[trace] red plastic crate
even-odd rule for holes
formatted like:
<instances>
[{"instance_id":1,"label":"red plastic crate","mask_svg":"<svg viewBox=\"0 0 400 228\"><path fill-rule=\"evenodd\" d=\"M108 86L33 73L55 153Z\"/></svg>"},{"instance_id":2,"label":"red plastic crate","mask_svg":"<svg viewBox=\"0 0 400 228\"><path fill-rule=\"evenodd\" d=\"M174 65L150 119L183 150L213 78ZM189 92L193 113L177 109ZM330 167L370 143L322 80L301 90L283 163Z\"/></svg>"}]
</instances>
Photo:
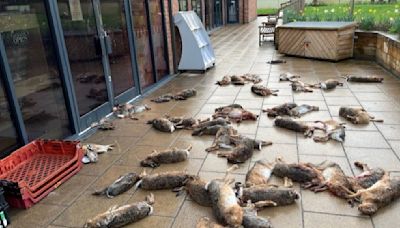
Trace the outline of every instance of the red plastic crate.
<instances>
[{"instance_id":1,"label":"red plastic crate","mask_svg":"<svg viewBox=\"0 0 400 228\"><path fill-rule=\"evenodd\" d=\"M81 160L83 156L83 151L80 146L78 141L39 140L36 140L12 153L11 155L0 161L0 179L4 179L18 184L21 196L11 196L23 200L30 199L35 203L44 197L67 179L80 170L82 166ZM10 194L7 194L7 199L11 198ZM16 204L9 203L13 206Z\"/></svg>"}]
</instances>

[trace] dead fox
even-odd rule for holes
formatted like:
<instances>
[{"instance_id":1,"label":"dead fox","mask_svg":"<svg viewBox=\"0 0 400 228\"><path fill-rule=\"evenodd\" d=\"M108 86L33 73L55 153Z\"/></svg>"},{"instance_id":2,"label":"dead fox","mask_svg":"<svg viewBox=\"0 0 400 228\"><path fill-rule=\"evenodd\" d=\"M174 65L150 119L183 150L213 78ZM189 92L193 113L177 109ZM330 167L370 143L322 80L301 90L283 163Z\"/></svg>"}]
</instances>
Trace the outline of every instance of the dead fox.
<instances>
[{"instance_id":1,"label":"dead fox","mask_svg":"<svg viewBox=\"0 0 400 228\"><path fill-rule=\"evenodd\" d=\"M134 173L129 173L121 176L110 185L104 188L103 190L94 192L93 195L105 195L109 198L112 198L127 191L132 188L135 184L140 178L138 174Z\"/></svg>"},{"instance_id":2,"label":"dead fox","mask_svg":"<svg viewBox=\"0 0 400 228\"><path fill-rule=\"evenodd\" d=\"M356 108L344 107L340 107L339 112L339 116L340 116L350 121L354 124L369 124L369 122L383 122L383 120L376 120L375 117L374 117L370 115L362 108Z\"/></svg>"},{"instance_id":3,"label":"dead fox","mask_svg":"<svg viewBox=\"0 0 400 228\"><path fill-rule=\"evenodd\" d=\"M150 205L154 204L154 198L153 194L148 195L145 200L141 202L119 206L113 206L107 211L103 213L98 215L92 219L90 219L85 223L84 228L91 228L114 227L122 227L131 223L136 222L152 214L153 212L153 207Z\"/></svg>"},{"instance_id":4,"label":"dead fox","mask_svg":"<svg viewBox=\"0 0 400 228\"><path fill-rule=\"evenodd\" d=\"M170 149L164 151L158 152L155 149L150 155L140 162L141 166L146 167L150 167L155 168L162 164L174 163L181 162L187 160L188 157L192 148L191 144L188 148L184 149L180 149L176 148Z\"/></svg>"}]
</instances>

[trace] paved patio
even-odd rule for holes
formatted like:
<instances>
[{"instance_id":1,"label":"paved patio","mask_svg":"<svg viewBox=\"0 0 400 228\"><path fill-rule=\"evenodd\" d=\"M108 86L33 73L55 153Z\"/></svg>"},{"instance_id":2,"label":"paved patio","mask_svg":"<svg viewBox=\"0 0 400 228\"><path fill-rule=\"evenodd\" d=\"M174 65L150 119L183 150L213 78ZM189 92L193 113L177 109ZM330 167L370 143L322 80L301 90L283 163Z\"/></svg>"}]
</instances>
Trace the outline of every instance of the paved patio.
<instances>
[{"instance_id":1,"label":"paved patio","mask_svg":"<svg viewBox=\"0 0 400 228\"><path fill-rule=\"evenodd\" d=\"M272 161L278 155L290 162L308 161L319 162L328 159L339 163L347 175L353 175L360 172L353 166L353 161L363 161L374 167L378 166L390 171L393 176L400 176L400 81L372 62L350 60L336 63L297 58L284 58L289 62L279 65L269 65L264 62L279 57L271 42L261 47L258 46L258 21L247 25L227 26L217 31L211 36L217 57L217 66L203 75L183 74L141 101L151 106L152 110L139 115L139 121L125 120L116 120L117 130L97 133L85 141L95 143L118 143L119 147L110 153L101 155L98 163L85 165L81 172L29 210L15 210L11 212L12 227L82 227L86 220L116 204L123 204L143 200L147 192L141 190L128 192L112 199L92 196L92 192L114 181L118 176L127 172L142 172L138 162L154 149L161 149L173 146L186 146L192 143L193 149L188 162L160 166L155 172L171 170L187 170L208 180L221 177L229 166L225 160L203 150L212 143L212 137L192 137L190 131L178 131L171 134L157 132L145 124L147 120L167 114L181 116L210 117L214 108L235 102L240 104L261 116L257 122L246 122L236 126L240 133L262 139L272 140L274 144L255 153L251 161L243 164L233 173L237 181L243 181L246 173L253 162L262 158ZM334 197L327 193L313 193L295 186L302 195L295 205L262 210L259 215L269 217L275 227L304 227L308 228L351 227L400 227L400 200L381 210L375 215L371 217L361 215L356 208L351 208L345 201ZM320 106L320 111L306 115L302 119L309 121L317 120L338 119L338 109L340 105L361 106L380 119L384 119L385 123L372 123L367 126L354 126L348 122L345 143L330 142L325 144L318 144L300 135L273 127L273 120L262 113L260 109L291 101ZM203 216L213 218L211 209L197 205L184 195L179 197L169 191L153 191L156 200L154 215L127 227L193 227L198 219ZM344 87L330 92L315 91L309 94L293 94L288 83L279 83L279 74L287 71L300 74L306 82L316 82L349 73L360 75L376 74L386 78L383 84L355 84L345 83ZM262 98L254 96L250 91L250 85L219 87L213 83L226 74L241 74L252 73L260 75L268 86L280 90L278 96ZM163 93L179 91L194 86L198 91L197 97L185 101L160 104L150 103L150 99ZM278 178L271 181L281 183Z\"/></svg>"}]
</instances>

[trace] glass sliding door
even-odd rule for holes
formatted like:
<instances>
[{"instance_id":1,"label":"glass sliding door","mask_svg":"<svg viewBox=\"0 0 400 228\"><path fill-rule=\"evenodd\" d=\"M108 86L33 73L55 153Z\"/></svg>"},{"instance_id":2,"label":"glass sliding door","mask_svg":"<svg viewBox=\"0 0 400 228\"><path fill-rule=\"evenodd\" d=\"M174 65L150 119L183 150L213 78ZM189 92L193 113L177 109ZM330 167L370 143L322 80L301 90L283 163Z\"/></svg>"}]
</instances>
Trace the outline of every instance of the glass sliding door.
<instances>
[{"instance_id":1,"label":"glass sliding door","mask_svg":"<svg viewBox=\"0 0 400 228\"><path fill-rule=\"evenodd\" d=\"M147 88L155 83L153 68L152 55L151 50L150 37L147 13L145 0L131 0L132 7L133 23L133 28L135 36L135 40L137 61L138 68L140 81L142 88Z\"/></svg>"},{"instance_id":2,"label":"glass sliding door","mask_svg":"<svg viewBox=\"0 0 400 228\"><path fill-rule=\"evenodd\" d=\"M164 24L162 8L161 1L159 0L149 0L150 17L151 21L152 36L154 52L157 80L159 80L163 78L169 74L168 70L167 51L166 38L164 32L164 28L163 24Z\"/></svg>"},{"instance_id":3,"label":"glass sliding door","mask_svg":"<svg viewBox=\"0 0 400 228\"><path fill-rule=\"evenodd\" d=\"M0 70L0 159L6 156L10 149L11 149L17 146L18 142L17 137L17 133L12 119L11 118L10 107L8 102L8 98L5 93L4 85L3 81L5 77L4 76Z\"/></svg>"},{"instance_id":4,"label":"glass sliding door","mask_svg":"<svg viewBox=\"0 0 400 228\"><path fill-rule=\"evenodd\" d=\"M28 1L18 0L3 0L0 6L0 32L3 38L8 62L10 66L13 83L21 111L27 134L29 141L38 138L63 138L71 134L70 125L62 87L62 83L54 48L52 35L50 31L44 0L32 0Z\"/></svg>"},{"instance_id":5,"label":"glass sliding door","mask_svg":"<svg viewBox=\"0 0 400 228\"><path fill-rule=\"evenodd\" d=\"M124 0L101 0L100 2L103 27L110 38L112 49L112 53L108 55L112 79L113 91L114 97L116 97L127 91L135 87L134 81L133 70L128 34L126 17L124 4ZM134 88L132 92L135 96L136 90Z\"/></svg>"},{"instance_id":6,"label":"glass sliding door","mask_svg":"<svg viewBox=\"0 0 400 228\"><path fill-rule=\"evenodd\" d=\"M239 0L227 0L228 19L227 22L230 23L238 23L239 21L238 15L239 15L238 11L239 7Z\"/></svg>"},{"instance_id":7,"label":"glass sliding door","mask_svg":"<svg viewBox=\"0 0 400 228\"><path fill-rule=\"evenodd\" d=\"M75 1L65 0L58 0L58 7L66 46L75 90L75 94L80 116L84 115L109 101L102 59L102 52L100 43L100 39L98 35L95 15L92 0L86 0Z\"/></svg>"}]
</instances>

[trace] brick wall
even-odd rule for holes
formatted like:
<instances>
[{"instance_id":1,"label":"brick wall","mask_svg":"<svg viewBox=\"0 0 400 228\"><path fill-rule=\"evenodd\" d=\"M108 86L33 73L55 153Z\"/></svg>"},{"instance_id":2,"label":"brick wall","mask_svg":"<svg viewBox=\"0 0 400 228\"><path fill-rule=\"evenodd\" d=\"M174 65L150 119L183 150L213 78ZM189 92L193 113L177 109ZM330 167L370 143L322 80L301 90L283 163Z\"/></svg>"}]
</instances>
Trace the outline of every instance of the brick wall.
<instances>
[{"instance_id":1,"label":"brick wall","mask_svg":"<svg viewBox=\"0 0 400 228\"><path fill-rule=\"evenodd\" d=\"M168 54L169 64L170 74L173 74L174 72L173 58L172 41L172 36L170 24L170 18L172 19L173 19L173 16L174 15L179 11L179 7L178 0L171 0L173 15L172 16L170 17L169 12L169 4L170 0L164 0L164 8L165 12L164 13L165 17L165 21L167 36Z\"/></svg>"},{"instance_id":2,"label":"brick wall","mask_svg":"<svg viewBox=\"0 0 400 228\"><path fill-rule=\"evenodd\" d=\"M243 19L243 23L248 23L255 20L257 17L257 0L244 0Z\"/></svg>"},{"instance_id":3,"label":"brick wall","mask_svg":"<svg viewBox=\"0 0 400 228\"><path fill-rule=\"evenodd\" d=\"M355 58L360 59L364 59L373 60L389 71L395 75L400 77L400 37L398 38L390 37L384 34L377 32L356 32L357 39L355 39L354 48L354 54Z\"/></svg>"}]
</instances>

